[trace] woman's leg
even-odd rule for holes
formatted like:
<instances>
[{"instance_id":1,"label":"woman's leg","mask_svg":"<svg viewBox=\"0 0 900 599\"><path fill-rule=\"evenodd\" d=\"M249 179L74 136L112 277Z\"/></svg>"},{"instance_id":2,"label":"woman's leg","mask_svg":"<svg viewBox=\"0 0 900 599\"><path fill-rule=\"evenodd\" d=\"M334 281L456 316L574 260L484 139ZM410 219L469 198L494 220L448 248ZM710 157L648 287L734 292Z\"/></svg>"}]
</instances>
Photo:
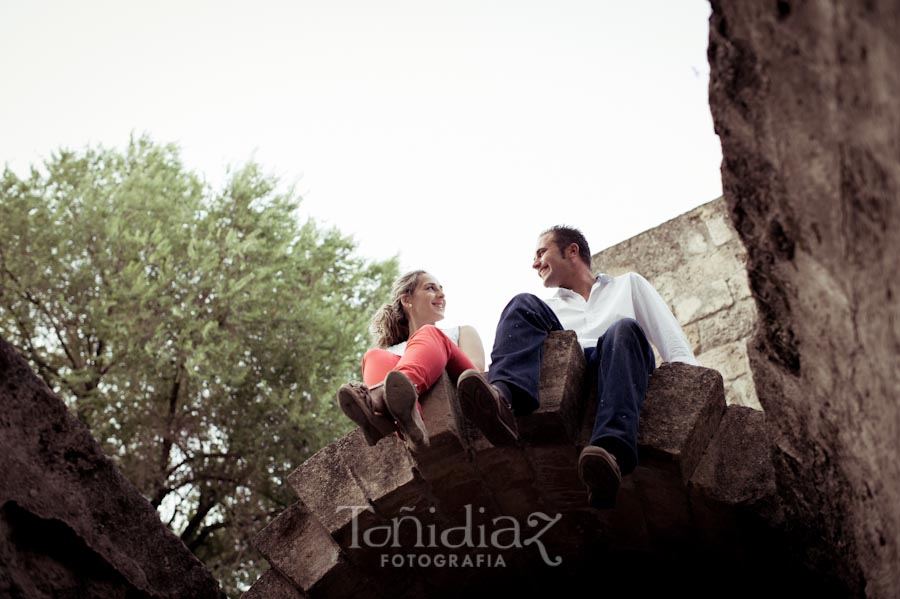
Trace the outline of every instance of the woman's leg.
<instances>
[{"instance_id":1,"label":"woman's leg","mask_svg":"<svg viewBox=\"0 0 900 599\"><path fill-rule=\"evenodd\" d=\"M474 366L461 350L439 329L433 325L425 325L415 332L408 340L405 352L394 368L405 374L415 386L418 393L422 394L432 386L440 377L444 370L450 367L458 374L467 368L474 368Z\"/></svg>"},{"instance_id":2,"label":"woman's leg","mask_svg":"<svg viewBox=\"0 0 900 599\"><path fill-rule=\"evenodd\" d=\"M369 388L383 381L389 371L395 369L402 356L398 355L383 349L371 349L364 355L362 365L363 381Z\"/></svg>"}]
</instances>

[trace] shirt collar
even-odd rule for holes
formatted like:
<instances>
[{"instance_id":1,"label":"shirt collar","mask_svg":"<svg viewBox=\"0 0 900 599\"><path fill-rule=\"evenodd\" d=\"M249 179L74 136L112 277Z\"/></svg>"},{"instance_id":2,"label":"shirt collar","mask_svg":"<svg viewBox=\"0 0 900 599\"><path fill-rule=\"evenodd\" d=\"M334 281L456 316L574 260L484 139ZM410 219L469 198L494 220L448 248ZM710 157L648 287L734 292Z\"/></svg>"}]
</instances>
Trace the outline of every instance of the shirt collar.
<instances>
[{"instance_id":1,"label":"shirt collar","mask_svg":"<svg viewBox=\"0 0 900 599\"><path fill-rule=\"evenodd\" d=\"M558 288L554 296L558 298L565 299L576 297L581 297L580 295L572 290L565 288ZM595 282L590 293L593 294L594 289L596 289L598 285L606 284L612 277L604 273L600 273L595 278Z\"/></svg>"}]
</instances>

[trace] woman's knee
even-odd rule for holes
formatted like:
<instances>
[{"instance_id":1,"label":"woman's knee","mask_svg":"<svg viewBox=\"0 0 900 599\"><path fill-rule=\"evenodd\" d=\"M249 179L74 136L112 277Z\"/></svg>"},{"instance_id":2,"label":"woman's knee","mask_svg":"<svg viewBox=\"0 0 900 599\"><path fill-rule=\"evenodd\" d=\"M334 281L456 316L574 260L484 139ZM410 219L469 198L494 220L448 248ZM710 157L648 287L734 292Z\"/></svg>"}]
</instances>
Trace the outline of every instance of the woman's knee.
<instances>
[{"instance_id":1,"label":"woman's knee","mask_svg":"<svg viewBox=\"0 0 900 599\"><path fill-rule=\"evenodd\" d=\"M372 348L365 353L363 357L363 364L373 359L377 359L382 356L386 353L391 353L386 350L379 348Z\"/></svg>"},{"instance_id":2,"label":"woman's knee","mask_svg":"<svg viewBox=\"0 0 900 599\"><path fill-rule=\"evenodd\" d=\"M379 348L372 348L365 353L362 360L362 368L364 375L367 371L376 370L390 369L395 362L399 360L399 356L387 350Z\"/></svg>"}]
</instances>

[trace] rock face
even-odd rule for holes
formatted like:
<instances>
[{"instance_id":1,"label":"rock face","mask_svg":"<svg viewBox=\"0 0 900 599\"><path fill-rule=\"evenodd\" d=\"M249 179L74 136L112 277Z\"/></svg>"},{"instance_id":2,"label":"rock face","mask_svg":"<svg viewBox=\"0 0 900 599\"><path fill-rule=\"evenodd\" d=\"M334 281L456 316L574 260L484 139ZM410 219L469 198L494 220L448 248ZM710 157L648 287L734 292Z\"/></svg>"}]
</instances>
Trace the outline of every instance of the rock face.
<instances>
[{"instance_id":1,"label":"rock face","mask_svg":"<svg viewBox=\"0 0 900 599\"><path fill-rule=\"evenodd\" d=\"M109 461L88 431L42 381L35 376L23 358L6 342L0 339L0 478L0 597L37 599L62 597L121 598L225 598L214 578L180 541L160 521L155 510Z\"/></svg>"},{"instance_id":2,"label":"rock face","mask_svg":"<svg viewBox=\"0 0 900 599\"><path fill-rule=\"evenodd\" d=\"M829 572L849 596L900 597L900 361L900 288L896 277L900 267L900 109L900 70L900 7L895 0L859 0L799 3L713 0L710 27L710 99L716 130L722 141L724 194L737 230L747 248L750 286L762 320L748 352L759 399L766 413L776 475L785 518L807 550L808 563L824 574Z\"/></svg>"},{"instance_id":3,"label":"rock face","mask_svg":"<svg viewBox=\"0 0 900 599\"><path fill-rule=\"evenodd\" d=\"M724 376L727 403L761 409L757 399L746 351L747 343L758 320L757 310L749 288L746 267L746 251L735 231L725 201L720 198L698 207L663 224L595 254L592 261L594 271L617 275L629 271L638 272L650 281L670 307L687 335L695 354L704 366L717 370Z\"/></svg>"}]
</instances>

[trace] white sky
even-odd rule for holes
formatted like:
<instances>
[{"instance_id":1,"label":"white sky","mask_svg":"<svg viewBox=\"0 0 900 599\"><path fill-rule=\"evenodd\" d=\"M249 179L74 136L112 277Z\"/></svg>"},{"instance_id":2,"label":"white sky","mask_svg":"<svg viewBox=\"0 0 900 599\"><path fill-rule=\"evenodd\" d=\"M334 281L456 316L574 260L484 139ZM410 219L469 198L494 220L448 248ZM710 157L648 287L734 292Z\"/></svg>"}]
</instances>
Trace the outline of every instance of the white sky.
<instances>
[{"instance_id":1,"label":"white sky","mask_svg":"<svg viewBox=\"0 0 900 599\"><path fill-rule=\"evenodd\" d=\"M149 134L157 143L178 143L185 163L218 186L227 167L253 159L303 194L303 213L356 238L361 255L377 260L399 255L402 269L426 268L443 282L448 299L447 322L473 324L480 332L489 354L498 315L510 297L521 290L549 296L530 267L537 233L554 224L571 224L583 230L595 253L721 195L721 146L714 132L707 99L708 65L706 54L710 8L706 1L518 0L258 0L251 2L157 0L153 2L0 0L0 160L21 174L62 146L77 149L94 143L123 147L131 132Z\"/></svg>"}]
</instances>

